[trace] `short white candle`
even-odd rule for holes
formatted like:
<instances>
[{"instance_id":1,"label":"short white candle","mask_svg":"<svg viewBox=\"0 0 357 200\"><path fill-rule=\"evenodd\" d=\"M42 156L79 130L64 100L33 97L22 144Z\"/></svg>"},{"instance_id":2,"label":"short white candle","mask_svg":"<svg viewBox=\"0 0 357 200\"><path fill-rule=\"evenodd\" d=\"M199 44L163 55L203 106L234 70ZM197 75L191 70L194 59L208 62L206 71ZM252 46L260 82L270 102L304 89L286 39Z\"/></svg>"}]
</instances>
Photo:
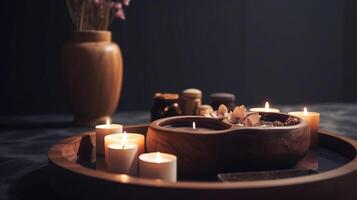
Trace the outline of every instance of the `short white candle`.
<instances>
[{"instance_id":1,"label":"short white candle","mask_svg":"<svg viewBox=\"0 0 357 200\"><path fill-rule=\"evenodd\" d=\"M310 132L311 137L310 146L313 147L317 146L318 142L319 127L320 121L320 113L316 112L308 112L306 107L305 106L304 111L299 111L289 112L288 114L299 117L307 121Z\"/></svg>"},{"instance_id":2,"label":"short white candle","mask_svg":"<svg viewBox=\"0 0 357 200\"><path fill-rule=\"evenodd\" d=\"M113 144L119 144L128 143L135 144L138 146L137 157L141 154L145 152L145 136L141 134L135 133L129 133L123 132L125 133L115 134L105 136L104 141L105 153L105 159L107 162L108 156L107 158L108 145Z\"/></svg>"},{"instance_id":3,"label":"short white candle","mask_svg":"<svg viewBox=\"0 0 357 200\"><path fill-rule=\"evenodd\" d=\"M154 153L149 153L141 154L139 157L139 176L145 178L157 179L169 181L176 181L177 179L177 159L175 155L157 152L152 152Z\"/></svg>"},{"instance_id":4,"label":"short white candle","mask_svg":"<svg viewBox=\"0 0 357 200\"><path fill-rule=\"evenodd\" d=\"M111 134L118 133L122 133L123 129L123 126L119 124L111 124L110 119L111 118L107 118L107 120L106 124L102 125L99 125L95 127L96 129L96 153L99 154L103 154L104 152L104 137Z\"/></svg>"},{"instance_id":5,"label":"short white candle","mask_svg":"<svg viewBox=\"0 0 357 200\"><path fill-rule=\"evenodd\" d=\"M256 108L251 108L250 111L253 112L271 112L278 113L281 111L278 109L274 108L270 108L269 102L267 102L266 101L265 106L264 108L260 107Z\"/></svg>"},{"instance_id":6,"label":"short white candle","mask_svg":"<svg viewBox=\"0 0 357 200\"><path fill-rule=\"evenodd\" d=\"M112 144L108 145L108 154L107 165L108 169L110 172L127 174L130 175L137 175L137 169L138 171L137 162L137 156L138 146L135 144L131 144L125 143L127 144Z\"/></svg>"}]
</instances>

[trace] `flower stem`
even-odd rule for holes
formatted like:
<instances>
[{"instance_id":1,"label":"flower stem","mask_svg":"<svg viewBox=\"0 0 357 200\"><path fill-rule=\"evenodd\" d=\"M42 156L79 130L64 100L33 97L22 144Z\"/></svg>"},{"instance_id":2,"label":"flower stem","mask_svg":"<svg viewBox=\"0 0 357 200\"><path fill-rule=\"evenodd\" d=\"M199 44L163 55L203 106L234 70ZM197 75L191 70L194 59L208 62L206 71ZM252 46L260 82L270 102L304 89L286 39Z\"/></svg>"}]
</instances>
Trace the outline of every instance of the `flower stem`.
<instances>
[{"instance_id":1,"label":"flower stem","mask_svg":"<svg viewBox=\"0 0 357 200\"><path fill-rule=\"evenodd\" d=\"M85 8L86 0L83 0L82 6L81 9L80 20L79 29L81 32L83 28L83 24L84 16Z\"/></svg>"}]
</instances>

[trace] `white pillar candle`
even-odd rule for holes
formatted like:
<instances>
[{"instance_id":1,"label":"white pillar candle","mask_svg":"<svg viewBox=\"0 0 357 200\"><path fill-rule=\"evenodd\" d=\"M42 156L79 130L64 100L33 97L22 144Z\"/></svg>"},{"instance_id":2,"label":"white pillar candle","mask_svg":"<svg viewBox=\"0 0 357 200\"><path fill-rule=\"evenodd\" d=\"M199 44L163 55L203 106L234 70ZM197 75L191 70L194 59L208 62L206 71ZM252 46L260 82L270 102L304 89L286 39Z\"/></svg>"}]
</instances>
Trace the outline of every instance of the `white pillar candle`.
<instances>
[{"instance_id":1,"label":"white pillar candle","mask_svg":"<svg viewBox=\"0 0 357 200\"><path fill-rule=\"evenodd\" d=\"M108 153L107 165L108 169L110 172L126 174L131 175L137 175L138 168L137 165L137 156L138 146L135 144L131 144L128 143L124 144L112 144L108 145L108 149L107 153Z\"/></svg>"},{"instance_id":2,"label":"white pillar candle","mask_svg":"<svg viewBox=\"0 0 357 200\"><path fill-rule=\"evenodd\" d=\"M274 108L270 108L269 102L267 102L266 101L265 106L264 108L260 107L256 108L251 108L250 111L253 112L271 112L278 113L281 111L278 109Z\"/></svg>"},{"instance_id":3,"label":"white pillar candle","mask_svg":"<svg viewBox=\"0 0 357 200\"><path fill-rule=\"evenodd\" d=\"M104 140L105 156L105 158L106 162L108 158L107 157L108 145L113 144L124 144L128 143L135 144L138 146L137 157L141 154L145 152L145 136L141 134L135 133L129 133L123 132L125 133L115 134L105 136Z\"/></svg>"},{"instance_id":4,"label":"white pillar candle","mask_svg":"<svg viewBox=\"0 0 357 200\"><path fill-rule=\"evenodd\" d=\"M311 147L313 147L317 146L318 142L319 127L320 121L320 113L316 112L308 112L306 107L305 107L303 112L299 111L289 112L288 114L299 117L307 121L310 132L311 139L310 144Z\"/></svg>"},{"instance_id":5,"label":"white pillar candle","mask_svg":"<svg viewBox=\"0 0 357 200\"><path fill-rule=\"evenodd\" d=\"M167 154L165 153L155 152L153 153L146 153L139 156L139 176L144 178L159 179L169 181L176 181L177 179L177 159L175 155Z\"/></svg>"},{"instance_id":6,"label":"white pillar candle","mask_svg":"<svg viewBox=\"0 0 357 200\"><path fill-rule=\"evenodd\" d=\"M123 129L123 126L119 124L111 124L110 120L111 119L107 118L107 123L103 125L100 125L96 126L96 153L99 154L103 154L104 152L104 137L108 135L118 133L122 133Z\"/></svg>"}]
</instances>

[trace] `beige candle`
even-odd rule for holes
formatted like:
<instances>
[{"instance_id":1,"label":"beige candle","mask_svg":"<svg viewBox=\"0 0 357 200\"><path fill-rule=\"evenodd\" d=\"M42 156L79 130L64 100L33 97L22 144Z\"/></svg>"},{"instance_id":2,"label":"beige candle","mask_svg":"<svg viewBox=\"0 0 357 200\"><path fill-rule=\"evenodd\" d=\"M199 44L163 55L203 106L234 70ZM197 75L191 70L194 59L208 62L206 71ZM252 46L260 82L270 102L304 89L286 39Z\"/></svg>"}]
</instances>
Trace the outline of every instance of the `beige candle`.
<instances>
[{"instance_id":1,"label":"beige candle","mask_svg":"<svg viewBox=\"0 0 357 200\"><path fill-rule=\"evenodd\" d=\"M153 152L155 153L146 153L139 156L139 176L145 178L157 179L169 181L176 181L177 179L177 160L176 156L169 154L157 152Z\"/></svg>"},{"instance_id":2,"label":"beige candle","mask_svg":"<svg viewBox=\"0 0 357 200\"><path fill-rule=\"evenodd\" d=\"M110 172L126 174L131 175L137 175L138 168L137 165L137 157L138 145L134 144L125 143L121 144L112 144L108 145L107 165L108 169Z\"/></svg>"},{"instance_id":3,"label":"beige candle","mask_svg":"<svg viewBox=\"0 0 357 200\"><path fill-rule=\"evenodd\" d=\"M96 126L96 153L99 154L103 154L104 152L104 137L108 135L118 133L122 133L123 129L123 126L119 124L111 124L110 119L111 118L107 118L107 120L106 124Z\"/></svg>"},{"instance_id":4,"label":"beige candle","mask_svg":"<svg viewBox=\"0 0 357 200\"><path fill-rule=\"evenodd\" d=\"M266 101L265 106L264 108L260 107L256 108L251 108L250 111L253 112L271 112L278 113L281 111L278 109L274 108L270 108L269 102L267 102Z\"/></svg>"},{"instance_id":5,"label":"beige candle","mask_svg":"<svg viewBox=\"0 0 357 200\"><path fill-rule=\"evenodd\" d=\"M181 100L181 104L182 110L184 115L195 115L196 113L197 108L201 105L202 101L202 93L200 90L192 88L188 89L187 89L182 92Z\"/></svg>"},{"instance_id":6,"label":"beige candle","mask_svg":"<svg viewBox=\"0 0 357 200\"><path fill-rule=\"evenodd\" d=\"M144 135L136 133L129 133L123 132L125 133L115 134L105 136L104 141L105 153L105 158L106 162L108 160L107 153L108 149L108 145L113 144L121 144L126 143L135 144L138 146L137 157L141 154L145 152L145 139Z\"/></svg>"},{"instance_id":7,"label":"beige candle","mask_svg":"<svg viewBox=\"0 0 357 200\"><path fill-rule=\"evenodd\" d=\"M310 147L314 147L317 146L318 142L318 138L320 119L320 113L316 112L308 112L306 107L305 107L303 112L300 111L290 112L288 114L296 116L301 118L307 121L311 136Z\"/></svg>"}]
</instances>

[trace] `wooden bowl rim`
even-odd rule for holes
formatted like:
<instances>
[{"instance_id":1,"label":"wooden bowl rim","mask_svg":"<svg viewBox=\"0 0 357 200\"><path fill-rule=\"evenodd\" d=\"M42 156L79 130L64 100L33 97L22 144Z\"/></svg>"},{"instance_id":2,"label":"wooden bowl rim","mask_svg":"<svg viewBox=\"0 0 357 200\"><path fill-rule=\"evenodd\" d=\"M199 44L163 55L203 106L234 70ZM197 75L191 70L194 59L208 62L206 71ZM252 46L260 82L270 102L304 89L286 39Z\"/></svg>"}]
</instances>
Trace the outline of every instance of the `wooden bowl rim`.
<instances>
[{"instance_id":1,"label":"wooden bowl rim","mask_svg":"<svg viewBox=\"0 0 357 200\"><path fill-rule=\"evenodd\" d=\"M96 179L100 179L121 184L147 187L175 189L206 190L236 190L247 189L268 188L312 183L322 181L326 181L330 179L339 178L342 176L348 176L353 173L357 176L357 158L356 154L357 150L357 142L352 139L342 136L338 136L331 133L320 131L320 135L343 143L354 149L352 158L351 156L351 161L344 165L335 169L329 171L307 176L274 180L247 181L227 183L219 182L201 182L185 181L171 182L148 179L120 174L116 175L101 171L97 171L89 168L84 167L79 164L69 161L74 157L65 157L64 152L65 146L71 144L78 142L83 136L95 134L94 132L86 132L63 140L51 147L48 154L49 162L50 166L53 165L72 172L78 174ZM133 128L133 126L129 126L128 128Z\"/></svg>"},{"instance_id":2,"label":"wooden bowl rim","mask_svg":"<svg viewBox=\"0 0 357 200\"><path fill-rule=\"evenodd\" d=\"M271 114L278 114L290 117L295 117L299 119L299 123L295 125L280 127L245 127L235 126L225 122L208 117L191 115L179 116L169 117L156 120L151 123L148 128L150 128L162 131L169 133L190 134L195 135L204 135L192 130L178 130L161 126L165 123L177 120L183 120L187 121L190 119L197 122L199 119L215 121L218 123L227 125L228 129L207 131L207 134L203 134L206 136L211 135L216 135L220 134L225 133L248 130L259 130L256 134L264 134L265 131L270 132L270 134L281 134L285 132L284 130L292 130L301 128L307 126L307 122L301 118L287 114L281 113L275 113L265 112ZM251 133L249 134L253 134L255 133Z\"/></svg>"},{"instance_id":3,"label":"wooden bowl rim","mask_svg":"<svg viewBox=\"0 0 357 200\"><path fill-rule=\"evenodd\" d=\"M209 121L219 125L220 126L225 128L221 130L217 130L207 131L209 135L214 134L224 133L231 129L233 126L230 124L211 118L202 116L186 115L184 116L178 116L163 118L157 120L152 122L148 127L152 128L168 132L184 133L191 134L200 134L196 131L192 130L193 131L187 130L183 131L170 128L164 127L166 125L171 124L175 121L196 121L200 120ZM169 124L164 124L164 123L168 123Z\"/></svg>"}]
</instances>

